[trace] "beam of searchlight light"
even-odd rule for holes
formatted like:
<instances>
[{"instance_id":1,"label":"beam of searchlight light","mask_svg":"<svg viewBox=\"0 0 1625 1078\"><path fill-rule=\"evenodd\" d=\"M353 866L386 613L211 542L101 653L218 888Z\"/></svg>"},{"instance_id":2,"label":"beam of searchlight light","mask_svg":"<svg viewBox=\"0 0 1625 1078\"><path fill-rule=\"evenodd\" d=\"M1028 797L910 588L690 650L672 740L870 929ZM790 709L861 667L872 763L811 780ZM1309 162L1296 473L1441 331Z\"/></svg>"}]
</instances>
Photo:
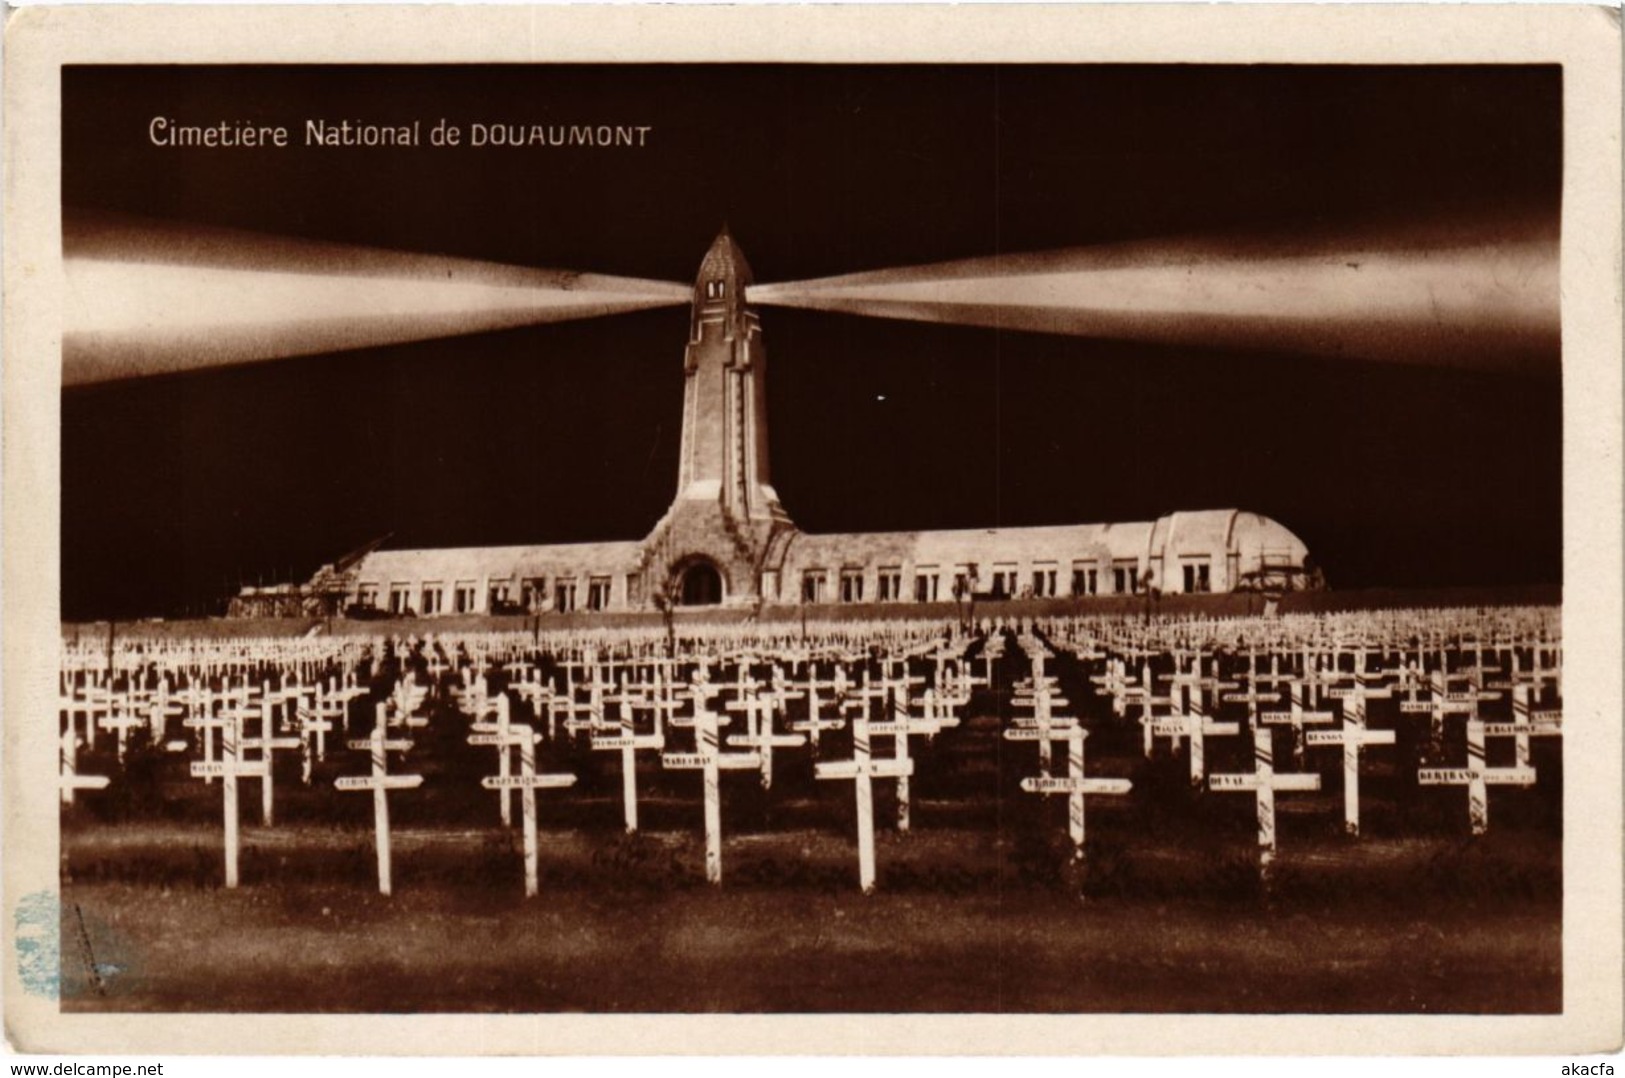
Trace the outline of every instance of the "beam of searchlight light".
<instances>
[{"instance_id":1,"label":"beam of searchlight light","mask_svg":"<svg viewBox=\"0 0 1625 1078\"><path fill-rule=\"evenodd\" d=\"M1355 358L1473 367L1555 370L1559 331L1557 237L1526 230L1513 237L1432 245L1316 244L1312 249L1208 244L1136 244L997 257L752 287L748 297L755 303L895 318L1105 338L1266 349Z\"/></svg>"},{"instance_id":2,"label":"beam of searchlight light","mask_svg":"<svg viewBox=\"0 0 1625 1078\"><path fill-rule=\"evenodd\" d=\"M62 380L64 386L361 348L613 314L690 302L691 288L676 283L531 268L204 229L94 219L64 230L65 293Z\"/></svg>"}]
</instances>

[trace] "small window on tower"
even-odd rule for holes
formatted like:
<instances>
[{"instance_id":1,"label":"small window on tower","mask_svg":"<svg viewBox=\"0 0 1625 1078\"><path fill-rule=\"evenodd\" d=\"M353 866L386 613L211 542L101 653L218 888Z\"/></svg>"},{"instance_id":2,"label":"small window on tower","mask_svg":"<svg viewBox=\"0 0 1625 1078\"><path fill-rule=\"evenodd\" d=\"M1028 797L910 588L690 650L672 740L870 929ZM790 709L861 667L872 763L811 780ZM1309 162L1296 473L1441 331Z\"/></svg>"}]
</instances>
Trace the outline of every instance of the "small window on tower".
<instances>
[{"instance_id":1,"label":"small window on tower","mask_svg":"<svg viewBox=\"0 0 1625 1078\"><path fill-rule=\"evenodd\" d=\"M724 297L725 287L725 281L721 279L716 279L707 282L706 291L706 297L712 299Z\"/></svg>"}]
</instances>

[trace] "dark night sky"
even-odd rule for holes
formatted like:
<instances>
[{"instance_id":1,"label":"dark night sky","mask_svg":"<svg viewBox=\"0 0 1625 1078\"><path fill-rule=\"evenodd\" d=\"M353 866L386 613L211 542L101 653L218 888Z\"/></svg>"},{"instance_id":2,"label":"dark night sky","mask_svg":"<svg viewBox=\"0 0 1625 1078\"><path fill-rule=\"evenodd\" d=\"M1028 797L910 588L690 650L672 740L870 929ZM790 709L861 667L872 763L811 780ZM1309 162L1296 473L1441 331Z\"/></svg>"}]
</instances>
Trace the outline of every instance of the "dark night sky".
<instances>
[{"instance_id":1,"label":"dark night sky","mask_svg":"<svg viewBox=\"0 0 1625 1078\"><path fill-rule=\"evenodd\" d=\"M646 67L66 68L63 87L63 214L103 211L492 261L687 281L725 219L764 283L950 259L1160 237L1365 231L1442 221L1557 221L1561 183L1559 68L867 67ZM1547 377L1050 336L764 308L774 481L794 520L809 532L1151 519L1173 509L1236 506L1273 516L1301 535L1337 587L1547 582L1561 579L1561 383L1555 345ZM243 581L288 579L388 531L397 545L461 545L635 538L647 533L674 492L686 309L674 309L65 390L62 415L63 613L70 618L202 611ZM304 118L652 124L647 148L160 150L145 141L152 115L193 123L243 118L301 129Z\"/></svg>"}]
</instances>

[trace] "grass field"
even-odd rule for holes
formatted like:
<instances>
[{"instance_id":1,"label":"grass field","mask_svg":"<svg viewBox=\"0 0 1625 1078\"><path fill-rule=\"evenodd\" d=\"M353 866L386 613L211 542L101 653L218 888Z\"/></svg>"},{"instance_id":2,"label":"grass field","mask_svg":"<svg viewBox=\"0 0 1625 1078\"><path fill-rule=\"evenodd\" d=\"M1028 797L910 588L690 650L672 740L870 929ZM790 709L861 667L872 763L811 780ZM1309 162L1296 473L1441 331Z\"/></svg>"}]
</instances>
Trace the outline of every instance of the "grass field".
<instances>
[{"instance_id":1,"label":"grass field","mask_svg":"<svg viewBox=\"0 0 1625 1078\"><path fill-rule=\"evenodd\" d=\"M1124 845L1107 825L1081 881L1066 870L1062 847L957 828L881 836L881 893L857 894L852 842L825 829L741 835L726 842L724 888L703 884L698 834L670 832L632 838L573 830L544 832L542 895L524 900L514 837L497 830L406 829L396 836L396 895L376 894L369 831L308 826L246 829L242 889L219 889L219 831L201 823L74 827L64 835L63 1009L75 1011L644 1012L733 1011L1547 1013L1561 1010L1560 864L1556 845L1540 832L1511 830L1476 840L1308 838L1286 855L1272 893L1260 894L1247 842L1226 835L1203 849L1169 837ZM103 985L90 981L79 921Z\"/></svg>"}]
</instances>

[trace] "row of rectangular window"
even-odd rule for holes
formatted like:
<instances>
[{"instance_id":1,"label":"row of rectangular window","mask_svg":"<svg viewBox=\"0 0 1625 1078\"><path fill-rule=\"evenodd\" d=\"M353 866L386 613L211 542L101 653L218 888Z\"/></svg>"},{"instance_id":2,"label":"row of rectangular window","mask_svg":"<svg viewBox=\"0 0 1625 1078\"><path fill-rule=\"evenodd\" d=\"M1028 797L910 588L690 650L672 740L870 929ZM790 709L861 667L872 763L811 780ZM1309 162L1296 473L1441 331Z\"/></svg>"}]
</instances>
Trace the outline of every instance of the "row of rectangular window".
<instances>
[{"instance_id":1,"label":"row of rectangular window","mask_svg":"<svg viewBox=\"0 0 1625 1078\"><path fill-rule=\"evenodd\" d=\"M996 568L992 573L990 587L984 592L976 586L980 578L970 566L955 570L950 597L962 598L981 593L997 598L1042 598L1070 596L1092 596L1100 594L1100 569L1073 567L1069 592L1060 591L1059 569L1047 567L1032 570L1023 589L1020 575L1016 569ZM1128 563L1111 567L1112 594L1140 594L1146 584L1136 563ZM839 600L845 604L865 601L865 570L845 568L839 572ZM883 568L876 574L878 602L904 601L903 574L899 568ZM818 604L827 601L828 570L816 569L803 572L801 601ZM1182 565L1184 592L1207 592L1211 590L1210 564L1205 560ZM940 573L922 570L915 574L913 600L917 602L937 602L942 598L939 588Z\"/></svg>"},{"instance_id":2,"label":"row of rectangular window","mask_svg":"<svg viewBox=\"0 0 1625 1078\"><path fill-rule=\"evenodd\" d=\"M445 585L435 582L418 585L403 583L391 584L388 593L388 611L393 614L419 614L427 616L450 612L459 614L480 612L477 602L477 585L471 581L456 583L452 590L452 605L449 612L445 605ZM545 576L521 580L518 607L522 612L536 612L542 609L549 594ZM493 582L488 588L484 612L514 612L513 581ZM612 579L606 576L589 577L585 608L595 611L609 609L612 595ZM551 593L553 610L563 612L577 610L577 583L572 579L557 581ZM380 585L363 584L358 587L355 603L361 608L377 609L380 597Z\"/></svg>"},{"instance_id":3,"label":"row of rectangular window","mask_svg":"<svg viewBox=\"0 0 1625 1078\"><path fill-rule=\"evenodd\" d=\"M979 577L973 566L956 567L947 597L940 590L941 575L933 569L915 572L912 601L925 603L985 593L997 598L1083 596L1100 595L1100 569L1073 567L1069 592L1060 592L1059 569L1045 566L1031 571L1024 590L1017 569L995 567L986 593L978 589ZM575 578L557 580L550 594L545 576L521 579L516 611L511 580L490 583L484 612L538 612L546 608L549 596L553 612L570 612L578 608L578 587ZM444 584L433 582L421 585L391 584L388 595L389 613L446 614ZM876 572L876 599L881 602L906 602L903 569L893 566ZM1144 584L1137 564L1124 563L1111 567L1112 594L1140 594ZM865 602L866 574L864 569L841 569L838 578L841 603ZM1211 572L1208 560L1188 561L1182 565L1184 592L1210 592ZM596 575L588 580L585 609L592 611L608 610L612 599L612 578ZM804 572L801 599L808 603L828 602L828 571L819 569ZM471 580L455 583L449 613L477 613L477 585ZM378 608L380 585L361 584L355 602L363 608ZM778 575L771 573L763 577L764 595L777 599ZM633 593L633 577L627 577L627 594ZM420 600L414 609L412 598Z\"/></svg>"}]
</instances>

